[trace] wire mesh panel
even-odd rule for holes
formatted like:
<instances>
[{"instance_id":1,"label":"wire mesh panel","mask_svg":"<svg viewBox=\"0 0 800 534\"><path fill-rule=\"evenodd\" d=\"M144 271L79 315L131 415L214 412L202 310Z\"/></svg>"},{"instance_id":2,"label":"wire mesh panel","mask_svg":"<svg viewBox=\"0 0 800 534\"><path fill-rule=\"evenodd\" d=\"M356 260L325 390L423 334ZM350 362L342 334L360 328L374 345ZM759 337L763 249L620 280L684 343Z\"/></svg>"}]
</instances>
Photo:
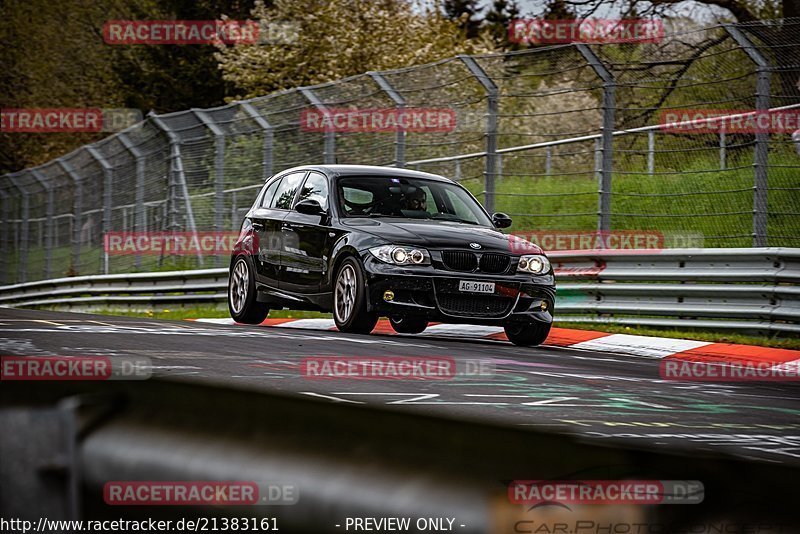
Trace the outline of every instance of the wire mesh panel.
<instances>
[{"instance_id":1,"label":"wire mesh panel","mask_svg":"<svg viewBox=\"0 0 800 534\"><path fill-rule=\"evenodd\" d=\"M70 275L218 266L228 262L223 256L133 253L108 256L105 238L112 233L236 232L265 178L296 165L331 163L394 165L441 174L463 183L485 206L513 215L512 232L589 234L597 230L658 235L657 246L680 247L800 246L800 149L790 136L800 110L800 19L787 19L718 26L669 35L659 42L592 45L571 43L497 54L448 58L426 65L364 74L316 86L284 91L211 109L153 115L133 127L36 168L6 175L0 185L1 284ZM762 130L731 128L731 117L744 117L770 109L788 121ZM439 123L397 122L420 112L429 112ZM723 129L715 116L726 116Z\"/></svg>"},{"instance_id":2,"label":"wire mesh panel","mask_svg":"<svg viewBox=\"0 0 800 534\"><path fill-rule=\"evenodd\" d=\"M491 72L500 92L498 140L501 155L496 208L500 211L507 212L515 219L511 231L523 231L547 229L570 230L591 230L597 225L597 171L595 163L595 141L589 140L562 145L552 143L561 139L584 137L600 134L602 123L601 101L602 83L592 68L573 45L542 48L510 54L478 57L478 61L487 72ZM503 150L527 145L528 149L509 152Z\"/></svg>"}]
</instances>

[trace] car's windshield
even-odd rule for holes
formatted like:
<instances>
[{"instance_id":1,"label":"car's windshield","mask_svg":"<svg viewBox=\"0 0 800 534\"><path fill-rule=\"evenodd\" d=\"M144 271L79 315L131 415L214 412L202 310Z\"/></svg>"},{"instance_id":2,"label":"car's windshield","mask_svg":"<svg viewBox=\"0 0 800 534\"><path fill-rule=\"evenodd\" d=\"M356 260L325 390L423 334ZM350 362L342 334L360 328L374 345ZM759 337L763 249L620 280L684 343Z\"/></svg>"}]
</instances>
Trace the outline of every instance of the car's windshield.
<instances>
[{"instance_id":1,"label":"car's windshield","mask_svg":"<svg viewBox=\"0 0 800 534\"><path fill-rule=\"evenodd\" d=\"M415 219L439 219L477 225L491 226L491 222L479 204L462 188L456 184L433 180L386 176L348 176L338 179L338 193L341 212L348 217L391 217Z\"/></svg>"}]
</instances>

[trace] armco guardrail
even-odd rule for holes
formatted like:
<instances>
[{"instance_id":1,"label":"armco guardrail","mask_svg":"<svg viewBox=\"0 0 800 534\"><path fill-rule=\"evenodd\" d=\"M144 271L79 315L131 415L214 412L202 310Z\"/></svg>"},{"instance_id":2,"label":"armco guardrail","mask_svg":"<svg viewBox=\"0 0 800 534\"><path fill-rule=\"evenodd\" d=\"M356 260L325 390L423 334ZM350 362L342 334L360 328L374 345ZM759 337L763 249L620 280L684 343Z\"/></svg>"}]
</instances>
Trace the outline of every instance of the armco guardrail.
<instances>
[{"instance_id":1,"label":"armco guardrail","mask_svg":"<svg viewBox=\"0 0 800 534\"><path fill-rule=\"evenodd\" d=\"M780 248L741 249L705 249L615 250L554 252L549 255L556 269L558 284L557 319L561 322L611 322L626 324L776 331L800 333L800 249ZM199 270L72 277L0 287L0 306L19 307L50 307L74 309L147 307L168 304L174 305L225 302L228 269Z\"/></svg>"}]
</instances>

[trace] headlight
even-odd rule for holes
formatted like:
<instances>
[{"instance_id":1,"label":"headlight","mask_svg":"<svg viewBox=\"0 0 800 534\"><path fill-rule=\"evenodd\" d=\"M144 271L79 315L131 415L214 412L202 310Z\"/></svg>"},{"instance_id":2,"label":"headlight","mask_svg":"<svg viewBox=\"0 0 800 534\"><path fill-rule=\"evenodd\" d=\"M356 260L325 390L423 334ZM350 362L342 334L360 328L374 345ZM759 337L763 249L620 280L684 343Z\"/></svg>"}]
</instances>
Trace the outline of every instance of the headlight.
<instances>
[{"instance_id":1,"label":"headlight","mask_svg":"<svg viewBox=\"0 0 800 534\"><path fill-rule=\"evenodd\" d=\"M518 265L518 272L525 272L533 274L543 274L549 272L550 268L550 262L544 255L525 255L520 257Z\"/></svg>"},{"instance_id":2,"label":"headlight","mask_svg":"<svg viewBox=\"0 0 800 534\"><path fill-rule=\"evenodd\" d=\"M397 265L430 265L430 257L428 251L424 249L393 245L383 245L369 249L370 253L378 259L386 263Z\"/></svg>"}]
</instances>

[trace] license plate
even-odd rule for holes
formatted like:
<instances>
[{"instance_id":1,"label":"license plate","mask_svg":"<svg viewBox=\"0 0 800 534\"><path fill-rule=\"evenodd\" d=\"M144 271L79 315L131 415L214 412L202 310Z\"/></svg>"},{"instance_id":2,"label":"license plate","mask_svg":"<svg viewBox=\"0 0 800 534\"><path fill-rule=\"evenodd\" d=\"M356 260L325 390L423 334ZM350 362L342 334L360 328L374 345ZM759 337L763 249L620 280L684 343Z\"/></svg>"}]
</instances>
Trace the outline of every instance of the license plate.
<instances>
[{"instance_id":1,"label":"license plate","mask_svg":"<svg viewBox=\"0 0 800 534\"><path fill-rule=\"evenodd\" d=\"M468 281L461 280L463 281L459 281L459 291L464 292L493 294L495 291L495 283Z\"/></svg>"}]
</instances>

